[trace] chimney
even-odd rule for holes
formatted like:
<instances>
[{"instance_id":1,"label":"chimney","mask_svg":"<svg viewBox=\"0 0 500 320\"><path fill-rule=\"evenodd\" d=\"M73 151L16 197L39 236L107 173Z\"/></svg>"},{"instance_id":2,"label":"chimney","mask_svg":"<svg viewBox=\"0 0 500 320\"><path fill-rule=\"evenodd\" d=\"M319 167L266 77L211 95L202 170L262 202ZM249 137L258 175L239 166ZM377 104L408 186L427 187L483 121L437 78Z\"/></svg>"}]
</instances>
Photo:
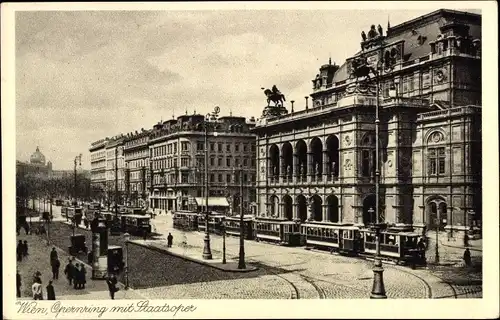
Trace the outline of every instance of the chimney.
<instances>
[{"instance_id":1,"label":"chimney","mask_svg":"<svg viewBox=\"0 0 500 320\"><path fill-rule=\"evenodd\" d=\"M307 96L305 97L306 101L306 110L308 110L308 101L309 97Z\"/></svg>"},{"instance_id":2,"label":"chimney","mask_svg":"<svg viewBox=\"0 0 500 320\"><path fill-rule=\"evenodd\" d=\"M291 101L291 113L295 112L294 111L294 102L296 101L292 100Z\"/></svg>"}]
</instances>

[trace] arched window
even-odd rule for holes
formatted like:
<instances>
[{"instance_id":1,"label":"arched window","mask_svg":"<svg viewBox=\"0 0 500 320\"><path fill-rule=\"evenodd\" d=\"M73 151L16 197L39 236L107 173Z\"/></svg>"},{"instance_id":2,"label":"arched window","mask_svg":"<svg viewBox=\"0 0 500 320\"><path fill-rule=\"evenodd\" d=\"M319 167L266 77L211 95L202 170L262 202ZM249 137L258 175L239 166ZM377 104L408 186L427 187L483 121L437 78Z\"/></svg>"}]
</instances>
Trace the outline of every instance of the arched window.
<instances>
[{"instance_id":1,"label":"arched window","mask_svg":"<svg viewBox=\"0 0 500 320\"><path fill-rule=\"evenodd\" d=\"M375 135L372 133L367 133L363 138L361 144L361 172L363 177L372 177L375 175L376 167L376 163L375 140Z\"/></svg>"},{"instance_id":2,"label":"arched window","mask_svg":"<svg viewBox=\"0 0 500 320\"><path fill-rule=\"evenodd\" d=\"M427 168L429 176L436 176L446 174L446 148L440 143L444 142L444 133L436 131L429 135L427 142Z\"/></svg>"}]
</instances>

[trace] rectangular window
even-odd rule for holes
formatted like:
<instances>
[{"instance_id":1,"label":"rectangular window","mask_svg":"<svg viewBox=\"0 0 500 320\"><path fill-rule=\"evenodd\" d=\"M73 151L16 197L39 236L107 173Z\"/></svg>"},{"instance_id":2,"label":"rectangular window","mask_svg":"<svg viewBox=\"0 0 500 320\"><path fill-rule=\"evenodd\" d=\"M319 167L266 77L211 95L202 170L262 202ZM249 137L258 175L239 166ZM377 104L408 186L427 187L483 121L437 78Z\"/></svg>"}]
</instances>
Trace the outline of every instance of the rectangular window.
<instances>
[{"instance_id":1,"label":"rectangular window","mask_svg":"<svg viewBox=\"0 0 500 320\"><path fill-rule=\"evenodd\" d=\"M445 161L446 157L445 152L445 148L438 148L438 162L439 174L444 174L445 172Z\"/></svg>"},{"instance_id":2,"label":"rectangular window","mask_svg":"<svg viewBox=\"0 0 500 320\"><path fill-rule=\"evenodd\" d=\"M245 158L243 161L243 165L246 167L248 164L248 159Z\"/></svg>"},{"instance_id":3,"label":"rectangular window","mask_svg":"<svg viewBox=\"0 0 500 320\"><path fill-rule=\"evenodd\" d=\"M218 158L218 166L221 167L222 165L222 158Z\"/></svg>"},{"instance_id":4,"label":"rectangular window","mask_svg":"<svg viewBox=\"0 0 500 320\"><path fill-rule=\"evenodd\" d=\"M243 144L243 151L246 152L248 151L248 145L247 144Z\"/></svg>"},{"instance_id":5,"label":"rectangular window","mask_svg":"<svg viewBox=\"0 0 500 320\"><path fill-rule=\"evenodd\" d=\"M226 165L227 167L231 167L231 158L227 157L226 160Z\"/></svg>"},{"instance_id":6,"label":"rectangular window","mask_svg":"<svg viewBox=\"0 0 500 320\"><path fill-rule=\"evenodd\" d=\"M188 173L182 173L181 180L182 183L188 183Z\"/></svg>"},{"instance_id":7,"label":"rectangular window","mask_svg":"<svg viewBox=\"0 0 500 320\"><path fill-rule=\"evenodd\" d=\"M215 151L215 143L210 143L210 151Z\"/></svg>"},{"instance_id":8,"label":"rectangular window","mask_svg":"<svg viewBox=\"0 0 500 320\"><path fill-rule=\"evenodd\" d=\"M247 174L244 174L243 177L243 181L246 182L248 181L248 177Z\"/></svg>"},{"instance_id":9,"label":"rectangular window","mask_svg":"<svg viewBox=\"0 0 500 320\"><path fill-rule=\"evenodd\" d=\"M235 145L235 152L239 152L239 145L237 142Z\"/></svg>"},{"instance_id":10,"label":"rectangular window","mask_svg":"<svg viewBox=\"0 0 500 320\"><path fill-rule=\"evenodd\" d=\"M370 154L369 150L363 150L362 153L362 176L366 177L370 176Z\"/></svg>"},{"instance_id":11,"label":"rectangular window","mask_svg":"<svg viewBox=\"0 0 500 320\"><path fill-rule=\"evenodd\" d=\"M222 174L218 174L218 182L223 182L223 178Z\"/></svg>"},{"instance_id":12,"label":"rectangular window","mask_svg":"<svg viewBox=\"0 0 500 320\"><path fill-rule=\"evenodd\" d=\"M182 151L188 151L189 142L182 142Z\"/></svg>"},{"instance_id":13,"label":"rectangular window","mask_svg":"<svg viewBox=\"0 0 500 320\"><path fill-rule=\"evenodd\" d=\"M231 145L228 143L226 146L226 150L227 152L231 152Z\"/></svg>"},{"instance_id":14,"label":"rectangular window","mask_svg":"<svg viewBox=\"0 0 500 320\"><path fill-rule=\"evenodd\" d=\"M229 183L231 182L231 176L232 175L228 174L226 176L226 182Z\"/></svg>"},{"instance_id":15,"label":"rectangular window","mask_svg":"<svg viewBox=\"0 0 500 320\"><path fill-rule=\"evenodd\" d=\"M210 158L210 165L213 166L215 165L215 159L214 158Z\"/></svg>"},{"instance_id":16,"label":"rectangular window","mask_svg":"<svg viewBox=\"0 0 500 320\"><path fill-rule=\"evenodd\" d=\"M240 163L240 159L238 158L236 158L235 161L235 167L238 167Z\"/></svg>"},{"instance_id":17,"label":"rectangular window","mask_svg":"<svg viewBox=\"0 0 500 320\"><path fill-rule=\"evenodd\" d=\"M197 151L204 151L204 143L202 142L198 142L197 145Z\"/></svg>"},{"instance_id":18,"label":"rectangular window","mask_svg":"<svg viewBox=\"0 0 500 320\"><path fill-rule=\"evenodd\" d=\"M221 152L223 151L222 143L218 143L218 151Z\"/></svg>"},{"instance_id":19,"label":"rectangular window","mask_svg":"<svg viewBox=\"0 0 500 320\"><path fill-rule=\"evenodd\" d=\"M176 141L173 145L173 153L176 154L177 152L177 143Z\"/></svg>"},{"instance_id":20,"label":"rectangular window","mask_svg":"<svg viewBox=\"0 0 500 320\"><path fill-rule=\"evenodd\" d=\"M214 174L210 174L210 182L214 182Z\"/></svg>"}]
</instances>

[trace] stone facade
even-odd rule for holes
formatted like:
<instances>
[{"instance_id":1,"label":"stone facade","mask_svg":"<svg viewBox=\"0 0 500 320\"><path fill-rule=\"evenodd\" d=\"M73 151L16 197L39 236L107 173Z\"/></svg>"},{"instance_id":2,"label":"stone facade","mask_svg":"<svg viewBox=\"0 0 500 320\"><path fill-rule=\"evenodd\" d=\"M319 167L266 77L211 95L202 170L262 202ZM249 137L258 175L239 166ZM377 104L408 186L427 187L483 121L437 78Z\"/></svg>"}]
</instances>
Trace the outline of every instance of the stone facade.
<instances>
[{"instance_id":1,"label":"stone facade","mask_svg":"<svg viewBox=\"0 0 500 320\"><path fill-rule=\"evenodd\" d=\"M304 110L281 114L263 117L253 130L257 135L257 189L258 215L288 220L314 220L320 223L346 223L358 225L367 225L375 221L376 124L376 109L379 113L379 124L380 219L392 225L424 231L438 228L458 236L481 221L481 112L481 15L445 10L440 10L388 29L385 35L380 25L377 31L372 27L367 36L363 33L361 51L340 66L330 63L321 67L320 72L313 81L312 106ZM359 65L364 66L367 74L354 76L353 70L362 70Z\"/></svg>"},{"instance_id":2,"label":"stone facade","mask_svg":"<svg viewBox=\"0 0 500 320\"><path fill-rule=\"evenodd\" d=\"M204 197L205 169L205 116L196 114L183 116L155 125L149 137L150 160L150 167L153 177L151 189L150 206L162 210L191 209L195 197ZM238 204L233 200L239 192L239 176L236 168L242 167L244 207L249 211L249 204L255 200L254 190L255 172L255 136L248 131L255 123L247 123L243 117L222 117L211 123L208 132L208 165L209 197L227 197L230 204L230 211Z\"/></svg>"},{"instance_id":3,"label":"stone facade","mask_svg":"<svg viewBox=\"0 0 500 320\"><path fill-rule=\"evenodd\" d=\"M126 195L130 204L139 205L139 199L148 199L149 195L149 164L150 152L148 144L149 140L149 130L141 129L140 133L137 131L129 133L125 136L124 147L125 171L125 183Z\"/></svg>"},{"instance_id":4,"label":"stone facade","mask_svg":"<svg viewBox=\"0 0 500 320\"><path fill-rule=\"evenodd\" d=\"M108 138L104 138L106 139L101 139L92 143L89 149L90 153L91 168L90 172L91 186L97 193L102 194L106 189L106 146L109 140Z\"/></svg>"}]
</instances>

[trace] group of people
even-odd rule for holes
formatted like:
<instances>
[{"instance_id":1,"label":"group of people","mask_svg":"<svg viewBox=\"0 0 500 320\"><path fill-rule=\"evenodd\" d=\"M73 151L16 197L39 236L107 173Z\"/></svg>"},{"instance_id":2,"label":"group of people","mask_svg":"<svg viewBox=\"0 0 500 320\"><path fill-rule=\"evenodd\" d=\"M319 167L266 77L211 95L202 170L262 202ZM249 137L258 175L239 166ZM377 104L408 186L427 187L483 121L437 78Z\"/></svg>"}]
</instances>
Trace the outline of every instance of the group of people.
<instances>
[{"instance_id":1,"label":"group of people","mask_svg":"<svg viewBox=\"0 0 500 320\"><path fill-rule=\"evenodd\" d=\"M73 264L75 258L73 257L68 259L68 262L64 270L64 273L66 276L70 286L72 284L74 289L85 289L86 279L86 269L83 263L77 263Z\"/></svg>"},{"instance_id":2,"label":"group of people","mask_svg":"<svg viewBox=\"0 0 500 320\"><path fill-rule=\"evenodd\" d=\"M19 262L21 262L23 259L28 257L28 244L26 239L24 242L21 240L19 240L16 250L17 260Z\"/></svg>"},{"instance_id":3,"label":"group of people","mask_svg":"<svg viewBox=\"0 0 500 320\"><path fill-rule=\"evenodd\" d=\"M33 276L33 283L31 287L32 292L32 296L34 300L43 300L43 290L41 276L41 272L36 271ZM51 279L46 287L47 296L47 300L56 300L55 294L55 290ZM16 276L16 295L19 299L21 297L22 277L17 269Z\"/></svg>"}]
</instances>

